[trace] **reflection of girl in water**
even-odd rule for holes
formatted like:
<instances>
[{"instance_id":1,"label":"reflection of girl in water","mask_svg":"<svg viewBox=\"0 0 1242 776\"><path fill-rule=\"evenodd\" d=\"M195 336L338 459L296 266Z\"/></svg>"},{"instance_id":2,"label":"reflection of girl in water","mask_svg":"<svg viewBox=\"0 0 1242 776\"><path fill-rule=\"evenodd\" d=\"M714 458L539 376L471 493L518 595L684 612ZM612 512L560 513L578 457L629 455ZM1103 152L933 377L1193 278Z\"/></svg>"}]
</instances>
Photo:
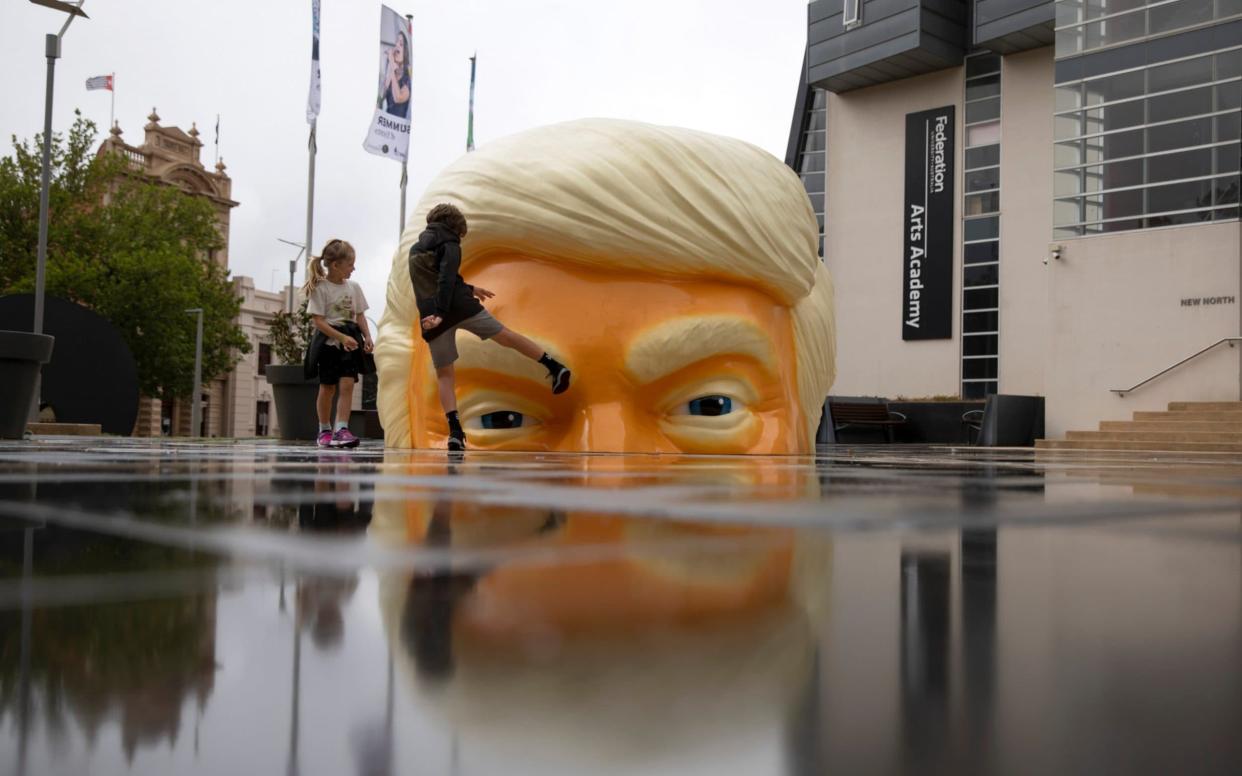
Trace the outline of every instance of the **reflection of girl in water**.
<instances>
[{"instance_id":1,"label":"reflection of girl in water","mask_svg":"<svg viewBox=\"0 0 1242 776\"><path fill-rule=\"evenodd\" d=\"M388 61L382 89L381 106L390 115L402 118L409 118L410 85L409 64L409 44L405 32L398 32L396 43L388 52L387 57Z\"/></svg>"}]
</instances>

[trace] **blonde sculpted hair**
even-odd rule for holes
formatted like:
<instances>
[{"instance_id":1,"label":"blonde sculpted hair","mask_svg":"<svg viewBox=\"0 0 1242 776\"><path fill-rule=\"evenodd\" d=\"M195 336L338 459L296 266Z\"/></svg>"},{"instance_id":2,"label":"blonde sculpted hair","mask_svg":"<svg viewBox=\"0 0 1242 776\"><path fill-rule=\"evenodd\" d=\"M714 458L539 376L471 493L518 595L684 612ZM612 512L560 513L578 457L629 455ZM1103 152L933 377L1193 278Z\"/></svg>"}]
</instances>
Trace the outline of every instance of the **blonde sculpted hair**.
<instances>
[{"instance_id":1,"label":"blonde sculpted hair","mask_svg":"<svg viewBox=\"0 0 1242 776\"><path fill-rule=\"evenodd\" d=\"M665 277L700 277L757 286L791 308L796 350L797 393L809 440L813 439L835 370L835 335L832 280L817 253L818 225L799 177L771 154L742 141L692 130L611 119L584 119L528 130L492 143L455 161L429 185L414 213L421 216L440 203L454 203L468 218L470 238L462 243L462 268L496 255L514 255L555 264L626 270ZM422 217L411 218L394 257L375 356L380 375L378 406L388 446L411 447L411 364L418 336L418 314L406 256L422 229Z\"/></svg>"}]
</instances>

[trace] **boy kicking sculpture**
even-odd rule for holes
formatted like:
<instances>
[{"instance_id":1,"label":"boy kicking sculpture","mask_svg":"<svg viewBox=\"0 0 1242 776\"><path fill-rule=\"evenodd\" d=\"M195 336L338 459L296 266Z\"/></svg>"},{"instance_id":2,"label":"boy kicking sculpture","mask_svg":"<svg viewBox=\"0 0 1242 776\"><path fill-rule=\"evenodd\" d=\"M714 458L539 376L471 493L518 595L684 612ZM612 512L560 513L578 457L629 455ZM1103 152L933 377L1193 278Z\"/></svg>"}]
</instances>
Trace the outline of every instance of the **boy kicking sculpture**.
<instances>
[{"instance_id":1,"label":"boy kicking sculpture","mask_svg":"<svg viewBox=\"0 0 1242 776\"><path fill-rule=\"evenodd\" d=\"M461 264L460 240L468 233L467 221L459 209L451 204L437 204L427 213L427 226L409 252L409 270L415 292L423 339L428 343L436 376L439 399L449 427L448 450L453 451L465 450L466 438L458 416L456 401L454 363L458 358L456 343L457 328L469 331L484 340L490 339L543 365L547 370L554 394L562 393L569 388L571 372L528 338L506 328L483 308L481 302L495 295L486 289L467 284L458 272Z\"/></svg>"}]
</instances>

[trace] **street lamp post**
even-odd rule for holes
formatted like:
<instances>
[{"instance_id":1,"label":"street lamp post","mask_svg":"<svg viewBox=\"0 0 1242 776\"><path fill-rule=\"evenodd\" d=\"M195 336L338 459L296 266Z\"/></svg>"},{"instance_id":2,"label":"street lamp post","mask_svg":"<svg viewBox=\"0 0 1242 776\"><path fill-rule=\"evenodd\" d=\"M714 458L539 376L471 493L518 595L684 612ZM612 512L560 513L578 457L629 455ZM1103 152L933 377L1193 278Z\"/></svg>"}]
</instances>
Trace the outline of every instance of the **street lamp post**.
<instances>
[{"instance_id":1,"label":"street lamp post","mask_svg":"<svg viewBox=\"0 0 1242 776\"><path fill-rule=\"evenodd\" d=\"M32 3L64 12L68 17L58 34L45 36L45 53L47 64L40 195L33 333L42 335L43 329L50 181L52 121L55 63L60 56L62 38L73 19L79 16L88 18L80 8L86 0L80 0L76 4L54 0L31 0ZM41 394L41 366L40 375L37 379L30 415L32 421L37 420Z\"/></svg>"},{"instance_id":2,"label":"street lamp post","mask_svg":"<svg viewBox=\"0 0 1242 776\"><path fill-rule=\"evenodd\" d=\"M195 359L192 404L191 425L191 437L200 436L202 418L201 395L201 373L203 329L203 307L184 310L188 314L197 314Z\"/></svg>"},{"instance_id":3,"label":"street lamp post","mask_svg":"<svg viewBox=\"0 0 1242 776\"><path fill-rule=\"evenodd\" d=\"M288 311L291 315L294 311L294 300L295 294L294 290L295 278L295 273L298 261L306 248L306 244L279 238L277 238L278 241L294 247L299 247L299 253L289 263L289 271L290 275L288 299Z\"/></svg>"}]
</instances>

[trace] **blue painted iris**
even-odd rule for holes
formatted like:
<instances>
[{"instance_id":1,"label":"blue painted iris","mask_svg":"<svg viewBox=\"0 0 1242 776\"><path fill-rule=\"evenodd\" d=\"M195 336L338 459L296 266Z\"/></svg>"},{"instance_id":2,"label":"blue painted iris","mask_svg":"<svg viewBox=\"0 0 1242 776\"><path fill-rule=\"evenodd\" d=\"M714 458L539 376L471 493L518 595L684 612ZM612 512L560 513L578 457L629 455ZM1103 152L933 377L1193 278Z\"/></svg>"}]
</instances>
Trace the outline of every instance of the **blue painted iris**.
<instances>
[{"instance_id":1,"label":"blue painted iris","mask_svg":"<svg viewBox=\"0 0 1242 776\"><path fill-rule=\"evenodd\" d=\"M524 415L520 413L512 411L498 411L496 412L486 413L479 418L482 429L508 429L519 428L524 425Z\"/></svg>"},{"instance_id":2,"label":"blue painted iris","mask_svg":"<svg viewBox=\"0 0 1242 776\"><path fill-rule=\"evenodd\" d=\"M688 411L690 415L707 416L720 416L730 414L732 410L732 399L722 395L708 395L691 400L688 404Z\"/></svg>"}]
</instances>

